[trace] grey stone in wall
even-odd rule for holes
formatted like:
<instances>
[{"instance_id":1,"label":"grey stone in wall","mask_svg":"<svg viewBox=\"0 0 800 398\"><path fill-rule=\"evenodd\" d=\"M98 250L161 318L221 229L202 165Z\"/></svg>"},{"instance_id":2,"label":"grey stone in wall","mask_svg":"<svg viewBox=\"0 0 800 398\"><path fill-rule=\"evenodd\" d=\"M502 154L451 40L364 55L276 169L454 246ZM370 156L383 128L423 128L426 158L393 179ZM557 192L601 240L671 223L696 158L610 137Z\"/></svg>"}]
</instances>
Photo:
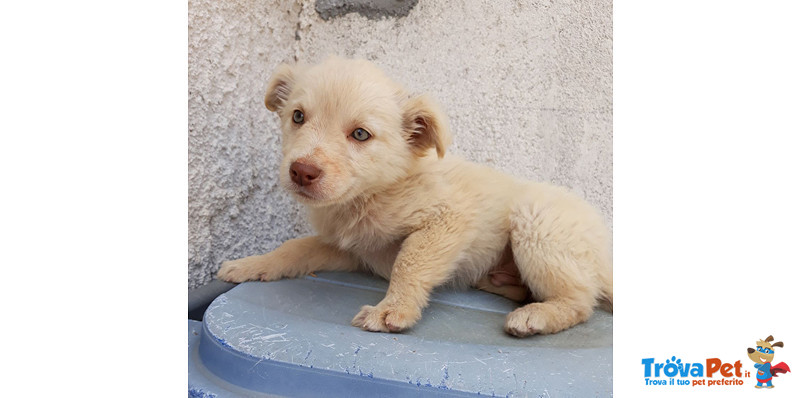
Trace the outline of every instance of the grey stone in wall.
<instances>
[{"instance_id":1,"label":"grey stone in wall","mask_svg":"<svg viewBox=\"0 0 800 398\"><path fill-rule=\"evenodd\" d=\"M418 0L316 0L315 8L319 15L325 20L350 13L355 12L370 19L379 19L383 17L395 17L406 16L413 7L417 4Z\"/></svg>"}]
</instances>

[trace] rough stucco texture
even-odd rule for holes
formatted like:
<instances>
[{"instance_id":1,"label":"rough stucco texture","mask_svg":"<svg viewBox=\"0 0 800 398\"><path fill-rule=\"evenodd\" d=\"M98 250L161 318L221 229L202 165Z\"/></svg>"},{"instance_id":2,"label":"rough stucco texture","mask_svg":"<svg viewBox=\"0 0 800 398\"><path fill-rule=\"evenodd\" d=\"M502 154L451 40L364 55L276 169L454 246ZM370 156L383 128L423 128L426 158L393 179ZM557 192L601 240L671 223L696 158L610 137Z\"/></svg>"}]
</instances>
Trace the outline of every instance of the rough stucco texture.
<instances>
[{"instance_id":1,"label":"rough stucco texture","mask_svg":"<svg viewBox=\"0 0 800 398\"><path fill-rule=\"evenodd\" d=\"M287 239L312 233L301 208L277 186L280 145L277 118L263 107L267 79L280 62L317 62L329 54L370 59L414 92L428 92L438 99L450 118L455 141L450 151L518 176L567 186L598 207L612 225L612 1L478 1L450 2L443 0L422 0L404 17L367 18L355 12L324 21L315 10L315 1L227 1L189 0L189 288L209 283L223 260L267 252Z\"/></svg>"}]
</instances>

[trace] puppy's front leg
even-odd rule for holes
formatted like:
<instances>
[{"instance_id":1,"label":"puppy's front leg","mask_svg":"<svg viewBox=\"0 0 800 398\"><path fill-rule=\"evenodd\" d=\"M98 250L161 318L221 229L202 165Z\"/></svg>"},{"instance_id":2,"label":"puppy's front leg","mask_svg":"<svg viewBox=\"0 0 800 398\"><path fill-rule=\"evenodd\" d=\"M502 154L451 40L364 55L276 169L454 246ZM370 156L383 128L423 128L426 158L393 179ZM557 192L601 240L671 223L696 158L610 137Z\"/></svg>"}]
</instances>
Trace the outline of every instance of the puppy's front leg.
<instances>
[{"instance_id":1,"label":"puppy's front leg","mask_svg":"<svg viewBox=\"0 0 800 398\"><path fill-rule=\"evenodd\" d=\"M219 271L217 277L222 280L230 282L243 282L249 280L271 281L285 277L296 277L316 271L353 271L357 269L358 261L350 254L323 242L316 236L289 240L273 251L262 255L257 255L235 260L224 262Z\"/></svg>"},{"instance_id":2,"label":"puppy's front leg","mask_svg":"<svg viewBox=\"0 0 800 398\"><path fill-rule=\"evenodd\" d=\"M388 290L384 299L376 306L364 305L350 324L368 331L398 332L411 327L420 319L422 310L428 303L429 295L433 288L447 281L455 268L455 261L463 245L459 234L447 225L428 226L409 235L404 242L393 266Z\"/></svg>"}]
</instances>

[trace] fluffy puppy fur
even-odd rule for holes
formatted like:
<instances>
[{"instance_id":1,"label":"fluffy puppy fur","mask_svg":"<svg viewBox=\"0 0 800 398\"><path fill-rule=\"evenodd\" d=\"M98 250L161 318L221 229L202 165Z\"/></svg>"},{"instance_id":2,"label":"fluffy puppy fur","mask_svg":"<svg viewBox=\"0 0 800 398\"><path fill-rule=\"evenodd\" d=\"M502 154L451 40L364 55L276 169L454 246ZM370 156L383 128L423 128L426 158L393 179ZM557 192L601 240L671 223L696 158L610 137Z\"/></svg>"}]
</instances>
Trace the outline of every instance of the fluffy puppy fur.
<instances>
[{"instance_id":1,"label":"fluffy puppy fur","mask_svg":"<svg viewBox=\"0 0 800 398\"><path fill-rule=\"evenodd\" d=\"M385 298L374 306L364 305L351 324L369 331L398 332L411 327L419 320L433 288L448 282L475 286L520 300L529 294L531 301L507 315L504 329L514 336L555 333L587 320L599 301L610 310L612 299L612 271L609 232L597 210L564 188L521 180L444 153L451 140L446 117L430 96L413 96L367 61L330 58L318 65L280 65L269 82L265 102L268 109L279 114L282 130L281 185L309 208L310 220L319 235L287 241L273 252L223 263L218 278L233 282L299 277L314 271L345 271L368 270L390 281Z\"/></svg>"}]
</instances>

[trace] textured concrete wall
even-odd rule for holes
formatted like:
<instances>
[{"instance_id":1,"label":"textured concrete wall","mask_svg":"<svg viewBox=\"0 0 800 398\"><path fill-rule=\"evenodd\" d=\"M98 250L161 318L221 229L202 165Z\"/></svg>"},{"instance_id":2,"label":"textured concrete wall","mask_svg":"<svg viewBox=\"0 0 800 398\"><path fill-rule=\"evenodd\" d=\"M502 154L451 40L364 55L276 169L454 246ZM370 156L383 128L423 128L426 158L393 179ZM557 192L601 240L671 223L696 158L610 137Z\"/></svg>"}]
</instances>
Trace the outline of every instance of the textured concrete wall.
<instances>
[{"instance_id":1,"label":"textured concrete wall","mask_svg":"<svg viewBox=\"0 0 800 398\"><path fill-rule=\"evenodd\" d=\"M269 251L287 239L311 232L301 209L277 186L280 141L277 119L262 106L266 82L277 64L297 60L315 62L330 54L370 59L385 69L389 75L416 91L432 93L450 116L454 139L453 152L521 177L566 185L600 208L610 225L612 217L612 1L469 1L421 0L403 17L368 18L356 12L323 20L312 1L189 1L189 288L209 282L222 260Z\"/></svg>"}]
</instances>

